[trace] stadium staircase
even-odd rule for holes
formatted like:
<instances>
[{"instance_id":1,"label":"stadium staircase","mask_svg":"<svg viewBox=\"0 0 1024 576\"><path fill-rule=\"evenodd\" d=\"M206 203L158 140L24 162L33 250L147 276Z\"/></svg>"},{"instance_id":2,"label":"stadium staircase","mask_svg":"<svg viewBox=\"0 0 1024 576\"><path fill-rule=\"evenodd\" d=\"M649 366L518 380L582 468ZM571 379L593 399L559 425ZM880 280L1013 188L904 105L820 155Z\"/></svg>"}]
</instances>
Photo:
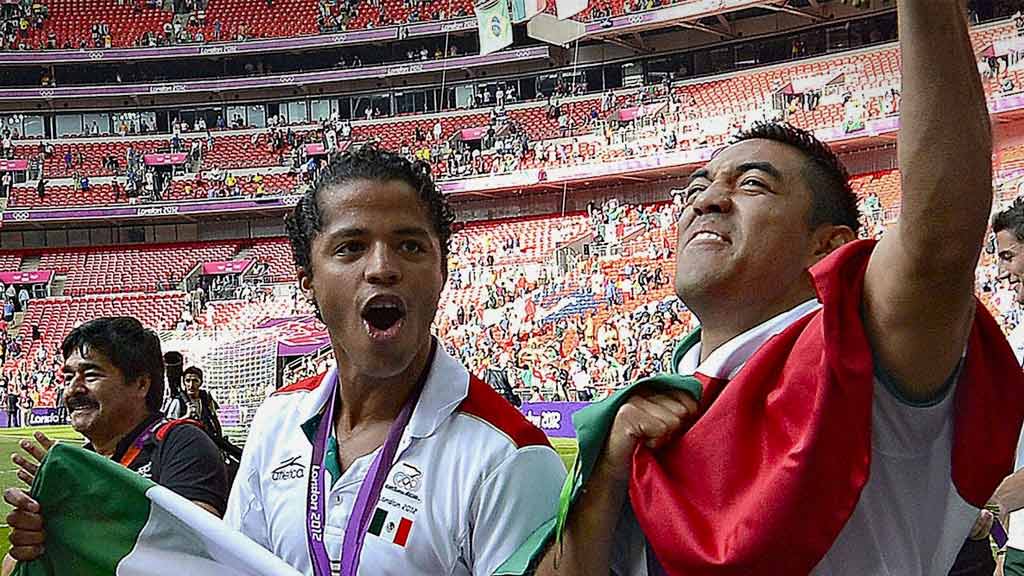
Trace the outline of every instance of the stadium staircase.
<instances>
[{"instance_id":1,"label":"stadium staircase","mask_svg":"<svg viewBox=\"0 0 1024 576\"><path fill-rule=\"evenodd\" d=\"M18 334L26 312L16 312L14 316L13 320L8 326L7 333L9 337L13 338L17 336Z\"/></svg>"},{"instance_id":2,"label":"stadium staircase","mask_svg":"<svg viewBox=\"0 0 1024 576\"><path fill-rule=\"evenodd\" d=\"M51 297L64 296L64 288L67 281L67 275L55 275L50 285L50 293Z\"/></svg>"},{"instance_id":3,"label":"stadium staircase","mask_svg":"<svg viewBox=\"0 0 1024 576\"><path fill-rule=\"evenodd\" d=\"M27 255L22 257L18 271L23 272L38 271L42 256L37 254L35 255Z\"/></svg>"}]
</instances>

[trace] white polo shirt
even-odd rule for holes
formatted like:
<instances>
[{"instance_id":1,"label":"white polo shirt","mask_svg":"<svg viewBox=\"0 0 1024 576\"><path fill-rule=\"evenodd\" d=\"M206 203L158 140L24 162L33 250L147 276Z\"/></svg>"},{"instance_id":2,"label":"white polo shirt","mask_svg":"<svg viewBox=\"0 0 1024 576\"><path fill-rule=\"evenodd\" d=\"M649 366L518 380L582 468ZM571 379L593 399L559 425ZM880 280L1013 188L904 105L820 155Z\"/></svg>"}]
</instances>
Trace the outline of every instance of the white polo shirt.
<instances>
[{"instance_id":1,"label":"white polo shirt","mask_svg":"<svg viewBox=\"0 0 1024 576\"><path fill-rule=\"evenodd\" d=\"M399 444L395 460L373 513L380 521L366 535L358 573L367 576L463 575L488 576L537 528L554 516L566 469L544 435L485 383L472 376L439 345L422 393ZM312 450L311 437L332 391L321 374L277 391L261 405L253 422L227 508L225 521L300 571L311 574L306 525L308 472ZM337 465L330 465L325 541L333 568L337 571L345 528L360 487L377 451L356 460L335 480ZM331 443L328 449L329 461L335 458Z\"/></svg>"},{"instance_id":2,"label":"white polo shirt","mask_svg":"<svg viewBox=\"0 0 1024 576\"><path fill-rule=\"evenodd\" d=\"M870 473L853 513L824 557L812 571L811 576L946 575L980 511L961 497L951 478L955 381L941 397L926 405L914 405L897 398L892 382L886 383L879 371L875 378L872 411L872 449ZM676 372L683 374L698 372L716 378L733 379L760 347L799 319L820 309L821 303L810 300L751 329L719 347L702 363L699 343L680 359ZM611 572L618 576L649 576L646 540L630 508L618 523Z\"/></svg>"}]
</instances>

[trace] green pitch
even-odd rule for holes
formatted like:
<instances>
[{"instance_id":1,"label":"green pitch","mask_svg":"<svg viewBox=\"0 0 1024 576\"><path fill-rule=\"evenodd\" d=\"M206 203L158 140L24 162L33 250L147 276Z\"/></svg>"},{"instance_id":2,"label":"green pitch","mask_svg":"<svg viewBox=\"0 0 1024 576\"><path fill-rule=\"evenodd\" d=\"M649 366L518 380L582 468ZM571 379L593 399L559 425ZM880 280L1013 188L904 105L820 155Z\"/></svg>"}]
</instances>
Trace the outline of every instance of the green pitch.
<instances>
[{"instance_id":1,"label":"green pitch","mask_svg":"<svg viewBox=\"0 0 1024 576\"><path fill-rule=\"evenodd\" d=\"M575 439L557 438L551 438L550 440L553 446L565 464L567 470L571 469L577 450L577 444Z\"/></svg>"},{"instance_id":2,"label":"green pitch","mask_svg":"<svg viewBox=\"0 0 1024 576\"><path fill-rule=\"evenodd\" d=\"M21 439L30 438L35 431L42 431L51 438L77 442L83 442L82 437L73 431L70 426L45 426L41 427L29 428L0 429L0 493L8 487L24 487L16 475L17 467L11 460L11 456L19 450L18 444ZM577 450L575 439L551 438L552 444L565 463L567 469L571 468ZM6 517L11 508L7 503L0 499L0 557L5 554L9 547L8 534L9 530L6 523Z\"/></svg>"},{"instance_id":3,"label":"green pitch","mask_svg":"<svg viewBox=\"0 0 1024 576\"><path fill-rule=\"evenodd\" d=\"M11 460L11 456L19 450L18 444L21 439L30 438L35 431L42 431L51 438L83 443L83 438L75 432L68 426L43 426L31 428L16 428L10 429L0 428L0 493L10 487L25 487L16 476L17 467ZM0 499L0 556L5 554L9 547L8 534L9 530L6 521L6 517L11 508L6 502Z\"/></svg>"}]
</instances>

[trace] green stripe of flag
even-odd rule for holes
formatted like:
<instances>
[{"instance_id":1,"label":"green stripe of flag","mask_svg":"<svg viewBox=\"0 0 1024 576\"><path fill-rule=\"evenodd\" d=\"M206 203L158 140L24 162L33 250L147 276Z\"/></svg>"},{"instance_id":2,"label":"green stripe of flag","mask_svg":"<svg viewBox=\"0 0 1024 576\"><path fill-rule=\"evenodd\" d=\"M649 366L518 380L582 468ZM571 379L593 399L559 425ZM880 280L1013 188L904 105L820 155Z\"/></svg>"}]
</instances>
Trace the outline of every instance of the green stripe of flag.
<instances>
[{"instance_id":1,"label":"green stripe of flag","mask_svg":"<svg viewBox=\"0 0 1024 576\"><path fill-rule=\"evenodd\" d=\"M115 573L118 563L133 550L137 536L148 520L150 503L145 493L154 483L99 455L67 444L58 443L51 450L35 478L30 495L40 503L42 515L46 520L46 555L36 561L18 564L14 576L45 576L73 573L77 576L109 576Z\"/></svg>"},{"instance_id":2,"label":"green stripe of flag","mask_svg":"<svg viewBox=\"0 0 1024 576\"><path fill-rule=\"evenodd\" d=\"M30 563L19 563L14 574L18 576L123 576L144 574L151 576L302 576L298 572L260 546L229 527L219 519L180 496L101 456L66 444L58 444L49 451L36 476L31 494L40 504L47 527L44 556Z\"/></svg>"},{"instance_id":3,"label":"green stripe of flag","mask_svg":"<svg viewBox=\"0 0 1024 576\"><path fill-rule=\"evenodd\" d=\"M376 536L380 536L386 519L388 514L383 508L377 508L371 521L368 532Z\"/></svg>"}]
</instances>

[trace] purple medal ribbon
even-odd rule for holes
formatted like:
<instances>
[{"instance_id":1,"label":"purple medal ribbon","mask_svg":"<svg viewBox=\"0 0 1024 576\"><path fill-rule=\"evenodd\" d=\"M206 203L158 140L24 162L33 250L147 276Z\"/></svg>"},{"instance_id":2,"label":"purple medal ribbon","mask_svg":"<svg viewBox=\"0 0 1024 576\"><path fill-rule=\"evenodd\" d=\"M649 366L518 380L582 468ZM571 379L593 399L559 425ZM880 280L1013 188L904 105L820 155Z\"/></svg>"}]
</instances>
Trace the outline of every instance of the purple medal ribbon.
<instances>
[{"instance_id":1,"label":"purple medal ribbon","mask_svg":"<svg viewBox=\"0 0 1024 576\"><path fill-rule=\"evenodd\" d=\"M340 576L356 576L361 552L371 517L397 452L398 445L419 398L433 359L432 353L428 366L397 417L392 423L385 441L372 463L366 477L360 487L356 501L346 526L342 548ZM324 527L326 522L325 465L324 461L328 439L331 433L338 385L337 369L332 369L325 377L332 391L326 412L322 416L314 438L307 493L307 540L314 576L332 576L331 565L324 541Z\"/></svg>"},{"instance_id":2,"label":"purple medal ribbon","mask_svg":"<svg viewBox=\"0 0 1024 576\"><path fill-rule=\"evenodd\" d=\"M136 438L125 452L119 459L119 463L125 467L129 467L139 455L146 442L154 435L155 428L166 420L162 418L155 420L146 427Z\"/></svg>"}]
</instances>

